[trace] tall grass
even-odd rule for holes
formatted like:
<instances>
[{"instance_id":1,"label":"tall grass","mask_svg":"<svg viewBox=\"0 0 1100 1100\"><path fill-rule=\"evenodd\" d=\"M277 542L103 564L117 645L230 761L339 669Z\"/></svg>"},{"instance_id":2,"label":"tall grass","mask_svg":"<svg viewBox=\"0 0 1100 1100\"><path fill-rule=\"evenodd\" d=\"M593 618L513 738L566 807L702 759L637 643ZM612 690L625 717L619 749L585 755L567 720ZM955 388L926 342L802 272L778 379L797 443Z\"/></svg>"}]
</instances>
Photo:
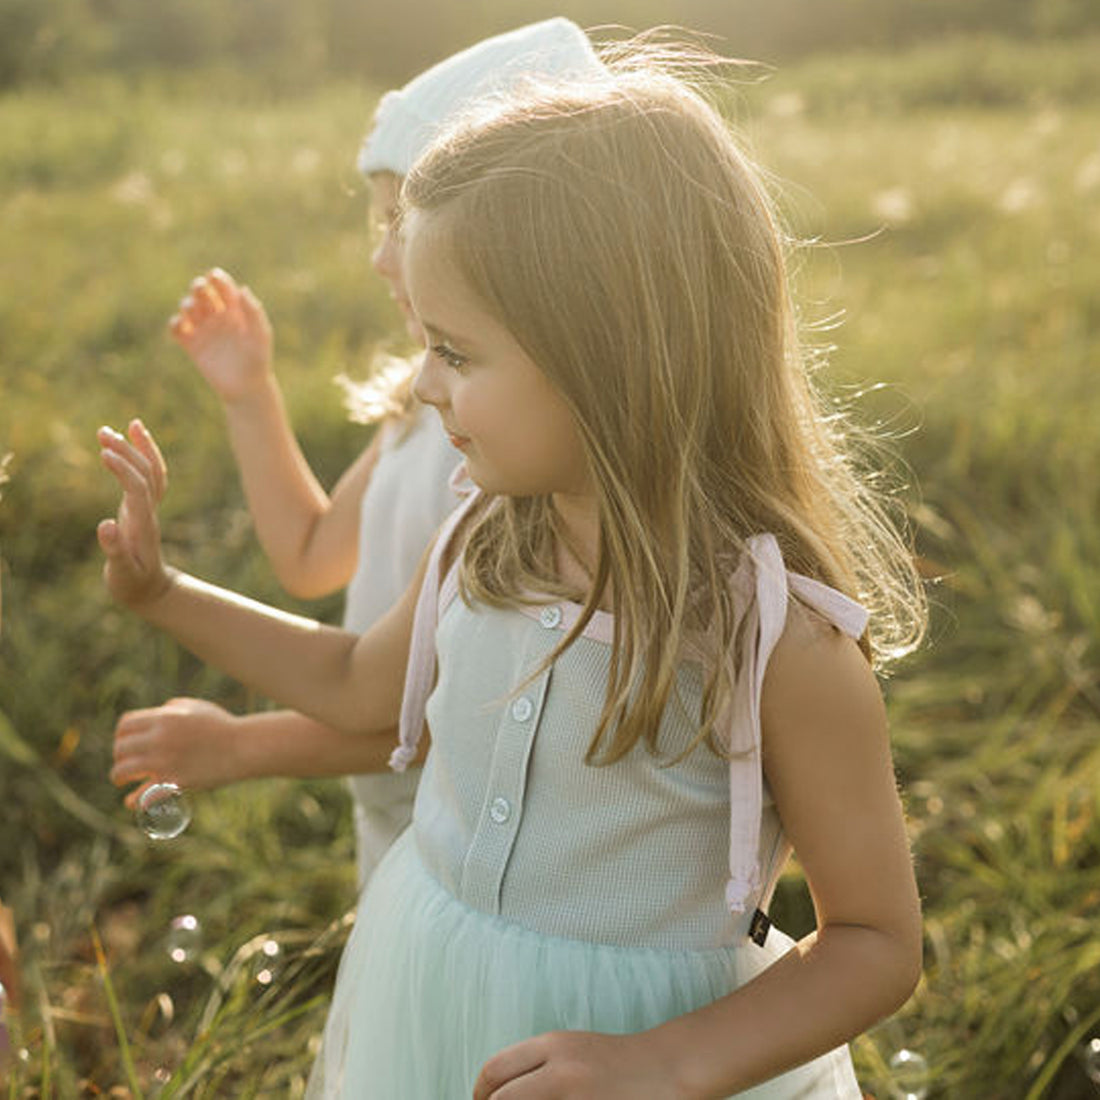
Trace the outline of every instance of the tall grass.
<instances>
[{"instance_id":1,"label":"tall grass","mask_svg":"<svg viewBox=\"0 0 1100 1100\"><path fill-rule=\"evenodd\" d=\"M164 321L196 272L218 262L254 285L276 321L279 367L305 449L330 481L366 441L343 417L331 376L364 366L371 346L400 323L367 269L364 196L349 165L373 101L369 90L343 84L299 100L268 101L257 89L176 79L172 86L103 80L0 98L0 219L6 262L0 268L0 451L16 452L0 515L5 620L0 655L0 894L17 909L28 988L10 1079L14 1095L292 1096L301 1094L354 893L346 799L338 784L271 781L194 798L195 821L181 839L158 847L139 834L107 780L112 725L122 709L200 693L238 709L262 704L112 607L101 590L93 526L114 507L113 489L97 467L94 428L140 413L161 437L173 471L164 524L176 560L207 577L325 618L337 614L337 599L297 605L281 595L255 546L214 401L164 335ZM1100 94L1093 76L1097 41L1048 48L966 41L892 57L840 57L787 70L740 94L734 110L757 156L772 169L795 234L818 242L799 254L805 320L815 342L837 344L822 381L864 421L879 424L911 478L906 498L935 602L931 643L885 683L926 912L926 979L907 1009L854 1046L862 1081L882 1100L891 1095L890 1057L907 1046L931 1066L930 1097L1067 1100L1092 1094L1083 1061L1089 1038L1100 1033L1100 948L1093 929L1100 896L1100 527L1100 442L1093 368L1100 358ZM174 964L163 947L172 917L187 911L202 920L203 944L191 962ZM778 905L795 932L809 919L805 893L793 875L783 882ZM281 946L274 982L256 982L256 958L269 938Z\"/></svg>"}]
</instances>

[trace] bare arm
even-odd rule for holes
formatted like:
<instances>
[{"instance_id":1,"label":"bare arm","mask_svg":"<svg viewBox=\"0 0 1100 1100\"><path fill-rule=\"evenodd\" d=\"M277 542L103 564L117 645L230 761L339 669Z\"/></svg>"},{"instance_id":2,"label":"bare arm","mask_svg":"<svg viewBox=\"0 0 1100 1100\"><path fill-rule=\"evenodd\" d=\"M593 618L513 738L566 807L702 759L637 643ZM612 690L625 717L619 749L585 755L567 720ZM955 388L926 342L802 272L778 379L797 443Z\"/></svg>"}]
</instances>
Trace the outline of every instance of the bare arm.
<instances>
[{"instance_id":1,"label":"bare arm","mask_svg":"<svg viewBox=\"0 0 1100 1100\"><path fill-rule=\"evenodd\" d=\"M106 557L104 577L112 596L167 632L201 658L282 703L340 731L381 733L397 725L416 601L426 568L427 552L405 596L367 633L359 636L270 608L167 568L161 558L152 473L147 458L120 434L104 428L99 433L102 460L124 490L117 517L100 523L97 534Z\"/></svg>"},{"instance_id":2,"label":"bare arm","mask_svg":"<svg viewBox=\"0 0 1100 1100\"><path fill-rule=\"evenodd\" d=\"M616 1100L642 1094L676 1100L728 1097L841 1045L901 1005L914 990L921 966L921 928L918 898L890 756L883 703L872 673L854 643L827 628L798 616L786 632L768 666L763 697L765 768L782 818L809 882L817 915L817 930L748 984L705 1007L638 1035L612 1036L557 1031L514 1045L486 1063L474 1093L475 1100L507 1096L512 1100L557 1095Z\"/></svg>"},{"instance_id":3,"label":"bare arm","mask_svg":"<svg viewBox=\"0 0 1100 1100\"><path fill-rule=\"evenodd\" d=\"M272 333L264 308L248 288L237 284L228 273L216 268L193 282L188 296L170 323L170 331L221 399L226 416L230 440L259 539L281 583L291 594L308 599L337 590L350 580L356 563L360 502L378 456L378 436L343 475L330 496L316 479L296 440L272 364Z\"/></svg>"},{"instance_id":4,"label":"bare arm","mask_svg":"<svg viewBox=\"0 0 1100 1100\"><path fill-rule=\"evenodd\" d=\"M214 789L249 779L272 777L319 778L385 771L396 740L396 729L385 735L362 737L341 733L293 711L276 711L237 716L208 701L177 697L160 706L126 712L115 725L114 762L110 777L116 787L139 783L124 800L132 808L150 783L168 780L191 790Z\"/></svg>"},{"instance_id":5,"label":"bare arm","mask_svg":"<svg viewBox=\"0 0 1100 1100\"><path fill-rule=\"evenodd\" d=\"M722 1096L765 1079L847 1041L902 1005L919 981L922 952L920 906L892 764L883 702L872 672L854 643L822 625L804 622L787 631L772 658L765 680L763 704L765 767L780 814L809 883L817 916L817 930L799 942L787 955L736 993L698 1012L667 1024L665 1036L674 1046L682 1042L681 1074L686 1096Z\"/></svg>"},{"instance_id":6,"label":"bare arm","mask_svg":"<svg viewBox=\"0 0 1100 1100\"><path fill-rule=\"evenodd\" d=\"M260 543L281 583L291 594L305 599L323 595L345 586L354 572L358 549L360 504L380 452L380 433L345 472L329 496L314 476L294 436L279 387L273 376L248 401L225 406L230 439Z\"/></svg>"}]
</instances>

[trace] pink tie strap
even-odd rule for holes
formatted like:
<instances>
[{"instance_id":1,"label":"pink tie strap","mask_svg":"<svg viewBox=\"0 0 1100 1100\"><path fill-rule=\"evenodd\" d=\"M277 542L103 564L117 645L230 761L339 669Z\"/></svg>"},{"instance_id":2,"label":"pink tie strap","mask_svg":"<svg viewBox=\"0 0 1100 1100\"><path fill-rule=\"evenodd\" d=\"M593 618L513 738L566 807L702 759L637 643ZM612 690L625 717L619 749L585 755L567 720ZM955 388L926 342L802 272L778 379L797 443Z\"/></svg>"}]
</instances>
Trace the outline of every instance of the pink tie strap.
<instances>
[{"instance_id":1,"label":"pink tie strap","mask_svg":"<svg viewBox=\"0 0 1100 1100\"><path fill-rule=\"evenodd\" d=\"M857 602L816 580L786 570L777 540L771 533L749 538L745 560L734 582L744 589L742 596L750 600L744 612L747 647L734 686L734 697L730 705L729 742L730 753L730 822L729 878L724 895L732 913L744 913L752 897L761 887L758 852L763 798L761 699L767 664L783 632L791 592L852 638L862 637L869 615ZM751 569L751 589L743 571Z\"/></svg>"},{"instance_id":2,"label":"pink tie strap","mask_svg":"<svg viewBox=\"0 0 1100 1100\"><path fill-rule=\"evenodd\" d=\"M399 742L389 759L389 767L396 772L403 772L415 758L422 734L426 705L434 683L436 654L435 637L439 614L440 584L440 563L457 528L481 494L474 488L443 523L432 550L416 606L400 716Z\"/></svg>"}]
</instances>

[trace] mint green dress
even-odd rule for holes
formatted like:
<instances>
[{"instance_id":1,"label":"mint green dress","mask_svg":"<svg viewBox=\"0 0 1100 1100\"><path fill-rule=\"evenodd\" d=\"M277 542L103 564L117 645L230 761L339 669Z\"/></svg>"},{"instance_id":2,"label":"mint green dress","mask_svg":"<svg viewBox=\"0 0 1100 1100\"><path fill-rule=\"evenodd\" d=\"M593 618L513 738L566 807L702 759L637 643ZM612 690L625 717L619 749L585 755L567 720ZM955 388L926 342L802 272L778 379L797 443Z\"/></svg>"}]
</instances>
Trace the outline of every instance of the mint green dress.
<instances>
[{"instance_id":1,"label":"mint green dress","mask_svg":"<svg viewBox=\"0 0 1100 1100\"><path fill-rule=\"evenodd\" d=\"M734 581L757 643L743 664L730 729L732 761L701 748L670 767L640 746L611 767L587 767L583 759L603 701L613 622L599 613L580 638L531 683L524 682L580 614L574 604L533 605L520 611L465 605L452 572L440 585L437 559L472 496L443 528L418 606L395 767L410 761L425 714L433 737L409 828L383 859L361 898L357 919L342 960L330 1015L307 1095L360 1100L461 1100L469 1097L483 1062L506 1046L552 1029L634 1033L703 1006L740 987L787 951L792 942L774 927L760 946L749 935L754 911L765 908L790 850L760 767L760 693L768 656L782 631L789 589L855 637L867 620L862 609L831 589L786 572L772 536L751 540L749 562ZM755 1100L859 1100L860 1094L845 1047L738 1095ZM679 702L666 709L659 741L668 760L695 735L701 679L700 666L687 660L680 670Z\"/></svg>"}]
</instances>

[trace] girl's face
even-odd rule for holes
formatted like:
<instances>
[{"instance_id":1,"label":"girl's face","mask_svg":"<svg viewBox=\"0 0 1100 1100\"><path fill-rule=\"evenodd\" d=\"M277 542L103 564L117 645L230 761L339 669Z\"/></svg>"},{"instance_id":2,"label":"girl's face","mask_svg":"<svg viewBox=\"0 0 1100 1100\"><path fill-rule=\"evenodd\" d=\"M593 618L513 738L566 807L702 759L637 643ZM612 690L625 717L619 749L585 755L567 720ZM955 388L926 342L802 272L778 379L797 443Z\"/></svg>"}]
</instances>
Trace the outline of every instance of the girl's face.
<instances>
[{"instance_id":1,"label":"girl's face","mask_svg":"<svg viewBox=\"0 0 1100 1100\"><path fill-rule=\"evenodd\" d=\"M414 211L405 218L404 269L410 299L428 344L414 391L420 399L436 408L453 444L465 454L467 470L475 482L488 492L517 496L542 494L591 495L591 484L581 438L567 403L507 330L487 312L447 258L443 235L436 230L441 214Z\"/></svg>"},{"instance_id":2,"label":"girl's face","mask_svg":"<svg viewBox=\"0 0 1100 1100\"><path fill-rule=\"evenodd\" d=\"M399 197L402 178L391 173L377 173L371 176L372 197L370 214L377 243L372 253L371 262L374 269L388 284L391 296L403 312L409 336L418 343L423 343L423 336L410 304L403 275L400 240L397 228L399 209Z\"/></svg>"}]
</instances>

